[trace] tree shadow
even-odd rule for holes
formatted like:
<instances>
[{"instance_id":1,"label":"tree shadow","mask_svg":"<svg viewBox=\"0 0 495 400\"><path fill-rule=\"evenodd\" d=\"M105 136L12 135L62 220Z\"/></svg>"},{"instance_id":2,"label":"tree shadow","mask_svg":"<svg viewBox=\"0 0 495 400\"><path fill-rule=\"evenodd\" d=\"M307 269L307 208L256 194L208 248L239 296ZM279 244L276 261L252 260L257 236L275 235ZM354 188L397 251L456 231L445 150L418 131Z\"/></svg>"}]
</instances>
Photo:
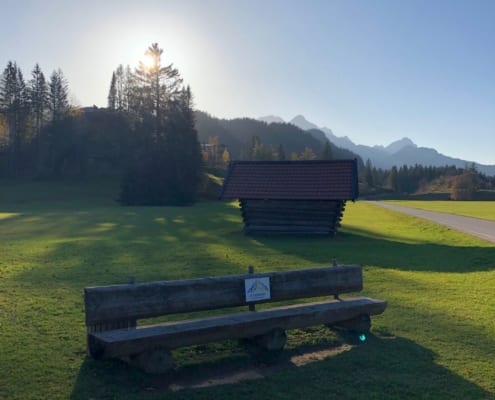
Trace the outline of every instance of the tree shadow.
<instances>
[{"instance_id":1,"label":"tree shadow","mask_svg":"<svg viewBox=\"0 0 495 400\"><path fill-rule=\"evenodd\" d=\"M412 271L439 272L468 272L489 271L495 269L495 246L461 246L420 242L404 242L385 237L377 237L375 233L364 228L346 228L333 238L289 237L247 237L239 230L240 222L236 209L223 206L207 204L196 208L136 208L100 209L75 212L39 212L31 214L14 214L0 221L0 227L5 233L4 242L35 243L48 236L49 242L36 257L38 265L20 270L12 278L26 285L53 287L66 286L81 290L86 286L129 282L132 276L137 282L241 273L246 272L248 263L254 265L258 272L294 268L300 268L331 264L333 259L338 262Z\"/></svg>"},{"instance_id":2,"label":"tree shadow","mask_svg":"<svg viewBox=\"0 0 495 400\"><path fill-rule=\"evenodd\" d=\"M347 345L342 352L343 344L322 346L305 346L286 352L283 358L274 365L261 365L251 360L235 358L185 367L161 376L147 375L120 362L98 362L86 359L81 367L71 395L72 400L92 398L104 399L108 398L149 399L163 398L184 399L207 398L234 398L239 399L272 398L276 392L276 398L292 399L311 398L340 399L416 399L420 398L445 399L485 399L494 398L492 394L436 363L434 353L408 339L379 335L370 337L366 344L351 348ZM326 352L321 358L303 365L294 364L295 357Z\"/></svg>"},{"instance_id":3,"label":"tree shadow","mask_svg":"<svg viewBox=\"0 0 495 400\"><path fill-rule=\"evenodd\" d=\"M439 272L466 272L489 271L495 269L495 246L480 247L476 246L463 246L439 244L424 242L411 243L393 240L385 237L377 237L374 233L365 229L348 228L333 238L282 237L257 237L258 242L265 246L283 254L293 256L319 264L329 265L334 259L341 263L347 263L376 266L412 271Z\"/></svg>"}]
</instances>

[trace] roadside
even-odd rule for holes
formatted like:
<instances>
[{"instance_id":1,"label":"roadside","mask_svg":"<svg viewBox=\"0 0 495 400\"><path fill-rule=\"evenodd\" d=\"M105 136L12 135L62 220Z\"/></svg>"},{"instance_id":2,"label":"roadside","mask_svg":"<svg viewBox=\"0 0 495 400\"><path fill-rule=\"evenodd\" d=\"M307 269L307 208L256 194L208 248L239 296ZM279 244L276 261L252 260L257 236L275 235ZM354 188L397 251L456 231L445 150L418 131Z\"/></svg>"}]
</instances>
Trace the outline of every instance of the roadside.
<instances>
[{"instance_id":1,"label":"roadside","mask_svg":"<svg viewBox=\"0 0 495 400\"><path fill-rule=\"evenodd\" d=\"M376 205L391 210L400 212L431 221L479 238L495 243L495 222L481 219L473 218L451 214L417 209L387 203L379 201L368 201L368 203Z\"/></svg>"}]
</instances>

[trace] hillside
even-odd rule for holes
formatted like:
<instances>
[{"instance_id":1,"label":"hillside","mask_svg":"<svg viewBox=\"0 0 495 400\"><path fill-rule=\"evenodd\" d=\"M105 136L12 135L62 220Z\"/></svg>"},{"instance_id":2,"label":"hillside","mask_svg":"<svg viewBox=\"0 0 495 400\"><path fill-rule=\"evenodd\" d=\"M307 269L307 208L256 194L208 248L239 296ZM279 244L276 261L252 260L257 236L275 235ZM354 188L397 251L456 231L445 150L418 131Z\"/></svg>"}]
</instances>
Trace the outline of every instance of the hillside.
<instances>
[{"instance_id":1,"label":"hillside","mask_svg":"<svg viewBox=\"0 0 495 400\"><path fill-rule=\"evenodd\" d=\"M218 142L228 148L232 159L240 159L243 153L250 148L254 136L258 137L263 145L271 146L275 149L282 145L286 155L293 153L301 154L308 147L317 155L321 153L327 139L325 134L318 130L306 131L290 123L268 122L247 118L238 118L230 120L216 118L204 112L196 111L196 125L200 143L206 143L214 136L218 137ZM358 165L363 166L362 158L350 151L330 144L334 157L338 159L358 159Z\"/></svg>"}]
</instances>

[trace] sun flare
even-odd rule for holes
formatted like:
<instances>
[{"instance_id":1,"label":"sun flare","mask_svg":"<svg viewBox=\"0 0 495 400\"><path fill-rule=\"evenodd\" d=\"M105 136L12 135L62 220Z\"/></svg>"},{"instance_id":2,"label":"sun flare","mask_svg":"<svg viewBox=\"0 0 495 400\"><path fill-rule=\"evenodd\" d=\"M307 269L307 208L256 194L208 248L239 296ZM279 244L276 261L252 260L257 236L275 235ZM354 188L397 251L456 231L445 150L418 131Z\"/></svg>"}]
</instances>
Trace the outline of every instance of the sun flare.
<instances>
[{"instance_id":1,"label":"sun flare","mask_svg":"<svg viewBox=\"0 0 495 400\"><path fill-rule=\"evenodd\" d=\"M154 57L150 54L147 54L147 53L143 55L140 61L140 64L147 70L151 70L155 65L155 61Z\"/></svg>"}]
</instances>

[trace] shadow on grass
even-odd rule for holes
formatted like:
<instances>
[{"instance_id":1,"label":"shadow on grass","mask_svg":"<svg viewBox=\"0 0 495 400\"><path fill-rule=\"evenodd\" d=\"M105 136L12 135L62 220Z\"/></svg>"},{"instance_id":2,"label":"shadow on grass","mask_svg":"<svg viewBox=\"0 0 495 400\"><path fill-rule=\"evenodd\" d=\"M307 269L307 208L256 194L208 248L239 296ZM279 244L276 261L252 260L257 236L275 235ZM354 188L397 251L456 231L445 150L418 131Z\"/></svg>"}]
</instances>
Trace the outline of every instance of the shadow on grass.
<instances>
[{"instance_id":1,"label":"shadow on grass","mask_svg":"<svg viewBox=\"0 0 495 400\"><path fill-rule=\"evenodd\" d=\"M21 244L30 248L40 247L32 257L37 263L32 267L20 269L14 278L26 284L66 285L81 288L90 285L125 283L133 276L140 282L151 280L175 279L228 274L243 273L251 263L259 271L266 271L329 265L335 259L340 263L352 263L415 271L450 272L465 272L488 271L495 268L495 247L460 246L423 242L409 243L373 236L373 232L365 229L347 228L334 238L280 237L247 237L242 234L237 210L220 204L213 204L187 208L154 208L102 209L80 212L21 214L0 220L0 231L6 232L4 242ZM13 257L18 257L19 253L13 253Z\"/></svg>"},{"instance_id":2,"label":"shadow on grass","mask_svg":"<svg viewBox=\"0 0 495 400\"><path fill-rule=\"evenodd\" d=\"M416 399L420 398L443 399L489 399L492 394L435 363L435 354L411 341L403 338L371 336L366 344L341 352L336 348L301 348L286 352L285 356L275 365L260 365L248 359L242 358L223 359L219 362L188 366L162 376L147 375L119 362L98 362L88 359L83 363L73 389L71 400L92 398L147 399L169 398L176 399L234 399L271 399L275 398L286 399ZM300 366L294 364L291 357L313 351L331 350L326 358Z\"/></svg>"},{"instance_id":3,"label":"shadow on grass","mask_svg":"<svg viewBox=\"0 0 495 400\"><path fill-rule=\"evenodd\" d=\"M419 243L407 243L373 236L371 232L364 229L347 229L331 239L309 238L293 238L257 237L261 244L285 255L293 255L312 262L316 265L324 264L329 265L334 258L340 263L347 263L376 266L413 271L438 272L472 272L493 270L495 266L495 246L480 247L476 246L460 246L418 242Z\"/></svg>"}]
</instances>

